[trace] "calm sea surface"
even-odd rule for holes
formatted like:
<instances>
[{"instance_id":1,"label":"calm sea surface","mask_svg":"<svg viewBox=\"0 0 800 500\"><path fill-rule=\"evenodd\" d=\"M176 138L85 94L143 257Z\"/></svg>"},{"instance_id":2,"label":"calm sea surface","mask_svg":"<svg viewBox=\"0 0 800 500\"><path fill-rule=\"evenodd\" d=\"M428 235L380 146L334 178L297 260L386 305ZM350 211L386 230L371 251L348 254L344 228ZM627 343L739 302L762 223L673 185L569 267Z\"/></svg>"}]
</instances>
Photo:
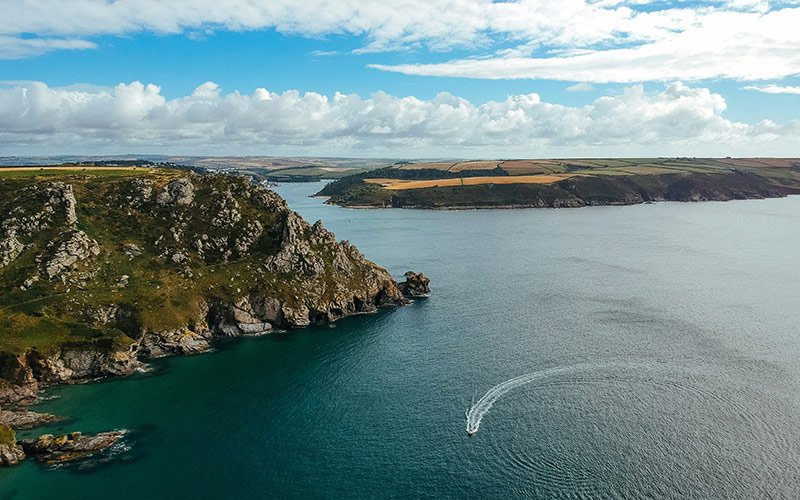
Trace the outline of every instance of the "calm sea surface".
<instances>
[{"instance_id":1,"label":"calm sea surface","mask_svg":"<svg viewBox=\"0 0 800 500\"><path fill-rule=\"evenodd\" d=\"M625 207L476 211L356 210L326 206L310 197L322 184L287 184L277 189L309 222L317 219L400 279L406 270L422 271L432 279L433 296L403 307L292 332L219 343L215 354L156 360L152 372L100 383L49 389L39 410L73 417L69 422L49 426L48 432L130 429L126 442L99 460L55 470L30 462L0 473L0 499L316 498L549 498L798 499L800 490L800 197L721 203L668 203ZM480 420L478 433L467 437L465 411L495 386L516 377L487 396L472 417Z\"/></svg>"}]
</instances>

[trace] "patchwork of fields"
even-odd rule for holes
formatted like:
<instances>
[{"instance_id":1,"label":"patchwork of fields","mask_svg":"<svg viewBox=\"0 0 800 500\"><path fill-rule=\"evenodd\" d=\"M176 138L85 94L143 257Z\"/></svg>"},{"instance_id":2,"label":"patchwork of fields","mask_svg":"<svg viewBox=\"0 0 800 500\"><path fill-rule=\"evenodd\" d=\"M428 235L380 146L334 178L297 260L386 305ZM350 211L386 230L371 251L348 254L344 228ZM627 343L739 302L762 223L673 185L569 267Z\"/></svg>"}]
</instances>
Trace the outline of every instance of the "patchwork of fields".
<instances>
[{"instance_id":1,"label":"patchwork of fields","mask_svg":"<svg viewBox=\"0 0 800 500\"><path fill-rule=\"evenodd\" d=\"M679 158L642 158L638 159L564 159L469 161L408 164L394 167L398 178L389 178L365 176L364 181L392 191L438 187L465 186L487 184L550 184L575 176L625 176L703 173L725 174L742 170L755 172L775 178L785 177L789 185L795 185L800 179L800 160L783 158L713 159ZM416 174L423 172L429 174L423 179L415 178ZM442 172L442 177L437 179L436 171Z\"/></svg>"},{"instance_id":2,"label":"patchwork of fields","mask_svg":"<svg viewBox=\"0 0 800 500\"><path fill-rule=\"evenodd\" d=\"M577 174L558 174L554 175L531 175L509 176L466 177L426 180L382 179L365 179L365 183L378 184L385 189L394 190L402 190L435 187L464 186L486 184L548 184L560 181L573 176Z\"/></svg>"}]
</instances>

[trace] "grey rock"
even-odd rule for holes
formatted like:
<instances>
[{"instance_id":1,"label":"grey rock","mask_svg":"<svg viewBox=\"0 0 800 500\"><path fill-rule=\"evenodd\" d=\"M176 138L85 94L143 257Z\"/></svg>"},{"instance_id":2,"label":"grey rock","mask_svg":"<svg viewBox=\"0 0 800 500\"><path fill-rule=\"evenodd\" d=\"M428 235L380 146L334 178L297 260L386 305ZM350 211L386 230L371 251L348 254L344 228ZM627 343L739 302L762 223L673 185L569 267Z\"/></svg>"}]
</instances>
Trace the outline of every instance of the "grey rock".
<instances>
[{"instance_id":1,"label":"grey rock","mask_svg":"<svg viewBox=\"0 0 800 500\"><path fill-rule=\"evenodd\" d=\"M83 231L77 230L73 230L63 234L59 240L51 244L50 255L41 267L41 274L49 279L51 279L61 274L76 262L84 260L90 257L99 255L100 251L99 245L96 241L89 238Z\"/></svg>"},{"instance_id":2,"label":"grey rock","mask_svg":"<svg viewBox=\"0 0 800 500\"><path fill-rule=\"evenodd\" d=\"M59 417L48 413L39 413L31 411L20 411L0 410L0 423L3 423L15 430L22 430L31 429L52 421L59 420Z\"/></svg>"},{"instance_id":3,"label":"grey rock","mask_svg":"<svg viewBox=\"0 0 800 500\"><path fill-rule=\"evenodd\" d=\"M191 204L194 198L194 186L188 178L183 177L170 181L157 196L156 201L159 206L185 206Z\"/></svg>"},{"instance_id":4,"label":"grey rock","mask_svg":"<svg viewBox=\"0 0 800 500\"><path fill-rule=\"evenodd\" d=\"M134 244L127 244L123 246L123 251L128 257L132 259L141 255L142 253L138 246Z\"/></svg>"},{"instance_id":5,"label":"grey rock","mask_svg":"<svg viewBox=\"0 0 800 500\"><path fill-rule=\"evenodd\" d=\"M4 267L14 260L24 249L24 245L16 238L16 232L12 230L9 231L4 239L0 240L0 268Z\"/></svg>"},{"instance_id":6,"label":"grey rock","mask_svg":"<svg viewBox=\"0 0 800 500\"><path fill-rule=\"evenodd\" d=\"M268 333L272 330L272 325L267 322L263 322L259 323L239 323L237 326L242 333L249 335L256 335Z\"/></svg>"}]
</instances>

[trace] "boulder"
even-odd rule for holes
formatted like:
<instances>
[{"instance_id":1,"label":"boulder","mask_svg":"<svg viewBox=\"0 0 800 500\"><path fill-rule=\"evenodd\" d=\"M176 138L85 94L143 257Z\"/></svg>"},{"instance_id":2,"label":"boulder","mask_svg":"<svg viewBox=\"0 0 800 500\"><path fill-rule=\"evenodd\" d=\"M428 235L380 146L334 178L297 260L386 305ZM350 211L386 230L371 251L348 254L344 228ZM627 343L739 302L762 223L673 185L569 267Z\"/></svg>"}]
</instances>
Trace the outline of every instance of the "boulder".
<instances>
[{"instance_id":1,"label":"boulder","mask_svg":"<svg viewBox=\"0 0 800 500\"><path fill-rule=\"evenodd\" d=\"M156 196L156 203L160 206L186 206L191 204L194 199L194 186L188 178L182 177L169 182L160 193Z\"/></svg>"}]
</instances>

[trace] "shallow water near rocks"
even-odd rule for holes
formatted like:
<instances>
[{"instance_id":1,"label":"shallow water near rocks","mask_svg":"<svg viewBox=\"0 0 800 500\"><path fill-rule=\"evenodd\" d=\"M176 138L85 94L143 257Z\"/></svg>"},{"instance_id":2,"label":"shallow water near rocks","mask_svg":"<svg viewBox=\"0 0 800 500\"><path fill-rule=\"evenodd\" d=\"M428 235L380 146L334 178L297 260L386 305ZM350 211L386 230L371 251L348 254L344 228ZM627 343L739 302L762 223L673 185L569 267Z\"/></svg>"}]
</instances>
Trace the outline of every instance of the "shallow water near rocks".
<instances>
[{"instance_id":1,"label":"shallow water near rocks","mask_svg":"<svg viewBox=\"0 0 800 500\"><path fill-rule=\"evenodd\" d=\"M319 183L282 185L278 190L310 223L317 219L400 279L408 269L430 276L433 294L410 305L296 331L218 343L214 354L155 360L150 372L98 383L49 389L38 409L74 418L47 426L47 432L131 430L123 446L100 459L54 470L31 462L0 472L0 498L351 498L654 498L699 499L800 498L800 251L800 197L720 203L668 203L623 207L472 211L351 210L328 206L308 196L322 187ZM496 399L483 415L477 434L467 437L465 411L493 387L512 378L538 372ZM24 438L42 430L20 432Z\"/></svg>"}]
</instances>

